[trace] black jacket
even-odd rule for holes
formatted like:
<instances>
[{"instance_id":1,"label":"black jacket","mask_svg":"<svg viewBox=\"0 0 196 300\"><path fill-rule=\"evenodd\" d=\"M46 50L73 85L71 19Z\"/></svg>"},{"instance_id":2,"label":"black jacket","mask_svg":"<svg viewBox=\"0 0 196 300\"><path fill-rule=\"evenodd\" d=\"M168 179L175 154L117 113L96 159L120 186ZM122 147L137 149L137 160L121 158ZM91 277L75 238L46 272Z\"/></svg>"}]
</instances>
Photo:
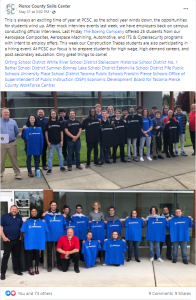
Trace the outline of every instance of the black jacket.
<instances>
[{"instance_id":1,"label":"black jacket","mask_svg":"<svg viewBox=\"0 0 196 300\"><path fill-rule=\"evenodd\" d=\"M115 118L114 122L115 130L116 140L116 144L118 145L125 144L125 125L126 123L122 120L124 119L116 120Z\"/></svg>"},{"instance_id":2,"label":"black jacket","mask_svg":"<svg viewBox=\"0 0 196 300\"><path fill-rule=\"evenodd\" d=\"M142 132L141 130L143 125L143 121L141 116L134 114L135 115L131 115L127 116L126 121L127 121L126 126L126 138L141 138L142 136Z\"/></svg>"},{"instance_id":3,"label":"black jacket","mask_svg":"<svg viewBox=\"0 0 196 300\"><path fill-rule=\"evenodd\" d=\"M86 143L91 143L100 142L100 123L98 119L96 119L86 118L82 123L82 129L85 129L86 139Z\"/></svg>"},{"instance_id":4,"label":"black jacket","mask_svg":"<svg viewBox=\"0 0 196 300\"><path fill-rule=\"evenodd\" d=\"M110 147L115 147L116 145L116 138L114 126L110 124L110 120L107 120L105 123L102 119L101 122L101 147L105 148Z\"/></svg>"},{"instance_id":5,"label":"black jacket","mask_svg":"<svg viewBox=\"0 0 196 300\"><path fill-rule=\"evenodd\" d=\"M167 124L165 128L165 132L167 137L168 144L178 143L179 141L179 127L178 122L177 122L172 118L169 119L170 123Z\"/></svg>"}]
</instances>

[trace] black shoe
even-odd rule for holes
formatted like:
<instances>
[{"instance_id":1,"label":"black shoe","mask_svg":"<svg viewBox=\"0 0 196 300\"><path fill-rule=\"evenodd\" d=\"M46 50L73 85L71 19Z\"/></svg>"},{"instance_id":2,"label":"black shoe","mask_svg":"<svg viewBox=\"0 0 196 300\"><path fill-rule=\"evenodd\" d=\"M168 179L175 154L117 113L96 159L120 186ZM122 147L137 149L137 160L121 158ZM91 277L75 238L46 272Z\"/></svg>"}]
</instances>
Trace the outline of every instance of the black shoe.
<instances>
[{"instance_id":1,"label":"black shoe","mask_svg":"<svg viewBox=\"0 0 196 300\"><path fill-rule=\"evenodd\" d=\"M48 170L47 166L43 166L42 169L44 170Z\"/></svg>"},{"instance_id":2,"label":"black shoe","mask_svg":"<svg viewBox=\"0 0 196 300\"><path fill-rule=\"evenodd\" d=\"M48 272L52 272L52 268L50 267L48 267L47 270Z\"/></svg>"},{"instance_id":3,"label":"black shoe","mask_svg":"<svg viewBox=\"0 0 196 300\"><path fill-rule=\"evenodd\" d=\"M1 273L1 280L5 280L5 273Z\"/></svg>"},{"instance_id":4,"label":"black shoe","mask_svg":"<svg viewBox=\"0 0 196 300\"><path fill-rule=\"evenodd\" d=\"M51 168L50 170L49 168L48 171L47 170L46 175L50 175L52 172Z\"/></svg>"},{"instance_id":5,"label":"black shoe","mask_svg":"<svg viewBox=\"0 0 196 300\"><path fill-rule=\"evenodd\" d=\"M59 264L57 267L58 270L62 271L62 268Z\"/></svg>"},{"instance_id":6,"label":"black shoe","mask_svg":"<svg viewBox=\"0 0 196 300\"><path fill-rule=\"evenodd\" d=\"M172 155L171 153L171 157L175 158L176 157L174 153Z\"/></svg>"},{"instance_id":7,"label":"black shoe","mask_svg":"<svg viewBox=\"0 0 196 300\"><path fill-rule=\"evenodd\" d=\"M172 262L173 263L177 263L177 259L173 259Z\"/></svg>"},{"instance_id":8,"label":"black shoe","mask_svg":"<svg viewBox=\"0 0 196 300\"><path fill-rule=\"evenodd\" d=\"M14 275L15 274L20 276L24 274L20 272L22 271L16 270L18 271L14 271Z\"/></svg>"},{"instance_id":9,"label":"black shoe","mask_svg":"<svg viewBox=\"0 0 196 300\"><path fill-rule=\"evenodd\" d=\"M94 162L94 166L98 166L98 167L102 165L104 163L100 162L96 162L95 164Z\"/></svg>"},{"instance_id":10,"label":"black shoe","mask_svg":"<svg viewBox=\"0 0 196 300\"><path fill-rule=\"evenodd\" d=\"M105 163L110 164L111 164L113 163L109 161L105 161Z\"/></svg>"},{"instance_id":11,"label":"black shoe","mask_svg":"<svg viewBox=\"0 0 196 300\"><path fill-rule=\"evenodd\" d=\"M188 261L184 259L183 258L183 263L186 264L188 264Z\"/></svg>"},{"instance_id":12,"label":"black shoe","mask_svg":"<svg viewBox=\"0 0 196 300\"><path fill-rule=\"evenodd\" d=\"M98 164L103 165L105 163L102 161Z\"/></svg>"},{"instance_id":13,"label":"black shoe","mask_svg":"<svg viewBox=\"0 0 196 300\"><path fill-rule=\"evenodd\" d=\"M166 157L169 158L170 158L170 156L167 152Z\"/></svg>"},{"instance_id":14,"label":"black shoe","mask_svg":"<svg viewBox=\"0 0 196 300\"><path fill-rule=\"evenodd\" d=\"M80 271L81 270L78 269L74 270L76 273L80 273Z\"/></svg>"},{"instance_id":15,"label":"black shoe","mask_svg":"<svg viewBox=\"0 0 196 300\"><path fill-rule=\"evenodd\" d=\"M127 161L125 159L121 159L121 163L122 162L126 163Z\"/></svg>"},{"instance_id":16,"label":"black shoe","mask_svg":"<svg viewBox=\"0 0 196 300\"><path fill-rule=\"evenodd\" d=\"M157 160L157 156L153 156L153 159L156 160Z\"/></svg>"},{"instance_id":17,"label":"black shoe","mask_svg":"<svg viewBox=\"0 0 196 300\"><path fill-rule=\"evenodd\" d=\"M164 157L160 155L158 155L159 160L160 159L164 159Z\"/></svg>"},{"instance_id":18,"label":"black shoe","mask_svg":"<svg viewBox=\"0 0 196 300\"><path fill-rule=\"evenodd\" d=\"M85 168L89 168L90 166L91 165L87 164L86 163Z\"/></svg>"},{"instance_id":19,"label":"black shoe","mask_svg":"<svg viewBox=\"0 0 196 300\"><path fill-rule=\"evenodd\" d=\"M67 269L64 269L63 272L67 272L68 271L68 267Z\"/></svg>"},{"instance_id":20,"label":"black shoe","mask_svg":"<svg viewBox=\"0 0 196 300\"><path fill-rule=\"evenodd\" d=\"M135 261L140 262L140 261L137 256L135 259Z\"/></svg>"},{"instance_id":21,"label":"black shoe","mask_svg":"<svg viewBox=\"0 0 196 300\"><path fill-rule=\"evenodd\" d=\"M131 261L131 258L127 258L126 262L127 260L127 262Z\"/></svg>"},{"instance_id":22,"label":"black shoe","mask_svg":"<svg viewBox=\"0 0 196 300\"><path fill-rule=\"evenodd\" d=\"M113 163L116 163L116 159L113 159Z\"/></svg>"},{"instance_id":23,"label":"black shoe","mask_svg":"<svg viewBox=\"0 0 196 300\"><path fill-rule=\"evenodd\" d=\"M114 266L118 267L119 266L121 265L119 264L114 264Z\"/></svg>"},{"instance_id":24,"label":"black shoe","mask_svg":"<svg viewBox=\"0 0 196 300\"><path fill-rule=\"evenodd\" d=\"M157 255L155 253L154 258L156 261L157 259Z\"/></svg>"},{"instance_id":25,"label":"black shoe","mask_svg":"<svg viewBox=\"0 0 196 300\"><path fill-rule=\"evenodd\" d=\"M194 156L195 156L195 152L191 155Z\"/></svg>"},{"instance_id":26,"label":"black shoe","mask_svg":"<svg viewBox=\"0 0 196 300\"><path fill-rule=\"evenodd\" d=\"M61 166L60 171L65 172L66 170L63 166L62 168Z\"/></svg>"},{"instance_id":27,"label":"black shoe","mask_svg":"<svg viewBox=\"0 0 196 300\"><path fill-rule=\"evenodd\" d=\"M170 257L166 259L171 260L172 260L172 257Z\"/></svg>"}]
</instances>

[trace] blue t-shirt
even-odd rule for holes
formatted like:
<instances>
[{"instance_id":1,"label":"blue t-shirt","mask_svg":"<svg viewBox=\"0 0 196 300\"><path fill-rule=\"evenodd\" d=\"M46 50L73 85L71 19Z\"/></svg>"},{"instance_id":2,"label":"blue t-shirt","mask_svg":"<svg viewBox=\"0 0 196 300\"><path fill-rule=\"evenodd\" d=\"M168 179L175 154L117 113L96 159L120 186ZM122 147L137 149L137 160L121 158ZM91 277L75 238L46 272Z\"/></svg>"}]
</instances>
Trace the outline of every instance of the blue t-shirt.
<instances>
[{"instance_id":1,"label":"blue t-shirt","mask_svg":"<svg viewBox=\"0 0 196 300\"><path fill-rule=\"evenodd\" d=\"M48 232L47 234L46 241L53 241L55 242L59 240L61 236L65 235L64 234L64 231L66 227L66 219L60 214L61 215L46 214L44 218L45 221L48 228Z\"/></svg>"},{"instance_id":2,"label":"blue t-shirt","mask_svg":"<svg viewBox=\"0 0 196 300\"><path fill-rule=\"evenodd\" d=\"M97 240L93 240L89 241L86 240L83 244L82 242L82 249L81 253L85 254L84 255L85 264L87 268L95 266L95 261L99 250L101 250L101 246L99 242Z\"/></svg>"},{"instance_id":3,"label":"blue t-shirt","mask_svg":"<svg viewBox=\"0 0 196 300\"><path fill-rule=\"evenodd\" d=\"M9 213L1 216L1 220L0 224L3 228L3 231L6 237L11 240L15 240L20 238L20 229L23 223L21 216L17 214L16 217L11 217L13 216Z\"/></svg>"},{"instance_id":4,"label":"blue t-shirt","mask_svg":"<svg viewBox=\"0 0 196 300\"><path fill-rule=\"evenodd\" d=\"M124 260L126 249L127 249L126 242L123 241L118 239L109 239L104 242L103 249L105 252L105 264L117 264L124 265Z\"/></svg>"},{"instance_id":5,"label":"blue t-shirt","mask_svg":"<svg viewBox=\"0 0 196 300\"><path fill-rule=\"evenodd\" d=\"M166 113L162 115L161 117L163 120L163 118L168 116L168 114Z\"/></svg>"},{"instance_id":6,"label":"blue t-shirt","mask_svg":"<svg viewBox=\"0 0 196 300\"><path fill-rule=\"evenodd\" d=\"M77 222L78 226L78 233L79 237L78 235L79 240L85 240L86 238L87 231L89 219L89 217L83 216L82 217L76 216L72 216L71 220L74 222Z\"/></svg>"},{"instance_id":7,"label":"blue t-shirt","mask_svg":"<svg viewBox=\"0 0 196 300\"><path fill-rule=\"evenodd\" d=\"M125 240L128 241L141 241L142 235L142 227L144 227L145 226L144 221L140 218L134 218L128 217L130 218L127 218L124 225L125 229Z\"/></svg>"},{"instance_id":8,"label":"blue t-shirt","mask_svg":"<svg viewBox=\"0 0 196 300\"><path fill-rule=\"evenodd\" d=\"M153 127L153 123L151 118L146 118L142 117L143 121L143 128L142 126L143 131L147 131L152 125ZM152 131L151 131L147 133L150 138L152 135ZM144 136L146 135L142 134L143 137L146 137Z\"/></svg>"},{"instance_id":9,"label":"blue t-shirt","mask_svg":"<svg viewBox=\"0 0 196 300\"><path fill-rule=\"evenodd\" d=\"M95 240L100 240L102 244L103 243L105 238L105 233L106 223L105 225L104 221L93 221L89 224L89 228L92 232L92 238Z\"/></svg>"},{"instance_id":10,"label":"blue t-shirt","mask_svg":"<svg viewBox=\"0 0 196 300\"><path fill-rule=\"evenodd\" d=\"M78 237L79 239L79 235L78 224L76 222L68 221L67 221L65 230L64 235L67 235L67 230L68 228L72 228L74 231L74 236Z\"/></svg>"},{"instance_id":11,"label":"blue t-shirt","mask_svg":"<svg viewBox=\"0 0 196 300\"><path fill-rule=\"evenodd\" d=\"M194 224L190 217L182 216L180 217L174 217L170 220L167 223L167 227L171 228L170 229L171 242L184 241L188 242L189 240L189 227L193 227Z\"/></svg>"},{"instance_id":12,"label":"blue t-shirt","mask_svg":"<svg viewBox=\"0 0 196 300\"><path fill-rule=\"evenodd\" d=\"M177 114L176 117L176 119L180 122L178 123L179 127L179 134L182 134L182 126L181 115Z\"/></svg>"},{"instance_id":13,"label":"blue t-shirt","mask_svg":"<svg viewBox=\"0 0 196 300\"><path fill-rule=\"evenodd\" d=\"M102 114L97 114L97 119L102 119Z\"/></svg>"},{"instance_id":14,"label":"blue t-shirt","mask_svg":"<svg viewBox=\"0 0 196 300\"><path fill-rule=\"evenodd\" d=\"M167 222L165 217L155 218L157 217L149 217L148 221L147 222L147 229L146 240L150 241L154 241L165 242L166 230L166 228Z\"/></svg>"},{"instance_id":15,"label":"blue t-shirt","mask_svg":"<svg viewBox=\"0 0 196 300\"><path fill-rule=\"evenodd\" d=\"M34 250L32 249L41 250L45 250L46 234L48 233L48 229L46 223L39 219L29 219L25 222L24 222L21 228L21 232L23 232L25 233L24 238L24 244L25 250Z\"/></svg>"},{"instance_id":16,"label":"blue t-shirt","mask_svg":"<svg viewBox=\"0 0 196 300\"><path fill-rule=\"evenodd\" d=\"M121 224L120 220L116 220L114 221L108 221L107 224L106 230L107 228L106 235L107 239L110 239L111 235L111 234L113 231L117 231L121 237L122 223Z\"/></svg>"},{"instance_id":17,"label":"blue t-shirt","mask_svg":"<svg viewBox=\"0 0 196 300\"><path fill-rule=\"evenodd\" d=\"M27 143L27 156L32 155L38 155L38 156L42 155L43 143L43 138L42 129L39 127L30 127L25 129L23 134L23 138L26 139Z\"/></svg>"}]
</instances>

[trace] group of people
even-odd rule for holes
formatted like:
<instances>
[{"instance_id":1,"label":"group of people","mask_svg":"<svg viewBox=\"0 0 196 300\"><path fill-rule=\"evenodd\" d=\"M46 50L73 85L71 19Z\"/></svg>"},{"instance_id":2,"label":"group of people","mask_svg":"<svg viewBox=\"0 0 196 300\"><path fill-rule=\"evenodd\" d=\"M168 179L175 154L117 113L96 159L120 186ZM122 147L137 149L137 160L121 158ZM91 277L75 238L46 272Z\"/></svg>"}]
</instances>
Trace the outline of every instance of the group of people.
<instances>
[{"instance_id":1,"label":"group of people","mask_svg":"<svg viewBox=\"0 0 196 300\"><path fill-rule=\"evenodd\" d=\"M67 171L63 164L67 163L67 170L72 172L72 166L75 162L77 169L82 170L80 162L80 156L81 144L80 137L83 129L85 130L87 149L87 157L86 168L90 167L92 149L94 152L94 166L102 166L104 163L111 164L110 158L116 163L118 145L120 148L120 158L122 163L131 162L132 158L135 162L144 161L144 155L148 161L152 161L151 154L154 160L164 159L163 154L164 152L167 158L178 156L178 143L180 140L181 156L187 156L184 146L186 135L186 129L187 119L186 114L182 113L182 108L178 105L174 110L165 105L162 112L154 105L151 113L145 108L138 106L135 112L135 107L124 108L121 112L118 108L114 113L114 108L110 105L107 110L101 110L100 104L96 104L94 108L90 109L87 118L83 118L81 122L76 119L76 114L74 110L70 108L68 116L65 109L59 109L58 113L53 108L50 112L48 118L44 116L44 111L39 109L36 116L30 115L22 131L22 137L25 142L25 150L27 158L28 177L34 177L31 165L31 157L34 157L35 172L39 168L40 156L42 157L42 166L48 176L52 171L52 163L54 150L56 149L58 156L60 171ZM1 144L1 179L5 169L5 162L6 154L8 153L14 170L16 179L21 179L21 175L17 160L16 144L15 141L19 132L16 122L10 118L10 112L5 107L2 111L1 126L1 134L9 134L9 143ZM189 119L189 129L194 151L192 155L195 155L195 125L196 119L195 108L196 104L192 104ZM127 161L125 158L125 152L124 150L127 143ZM48 147L48 167L46 161L46 155ZM143 153L145 144L147 148L147 154ZM100 145L100 156L98 153L98 145ZM130 148L133 144L133 150Z\"/></svg>"},{"instance_id":2,"label":"group of people","mask_svg":"<svg viewBox=\"0 0 196 300\"><path fill-rule=\"evenodd\" d=\"M96 262L103 261L103 265L124 265L125 253L128 245L128 255L127 262L131 261L133 248L136 262L140 262L139 255L139 246L142 239L142 228L147 226L146 239L149 243L151 263L155 259L160 262L164 262L161 257L162 246L165 242L167 246L166 257L174 263L177 263L178 251L178 247L180 244L182 255L183 263L188 265L187 256L187 243L189 240L189 228L193 226L193 222L191 217L183 216L180 208L175 209L175 216L169 214L169 209L164 206L162 214L158 214L158 209L155 205L150 208L150 213L145 219L140 217L135 209L132 210L130 216L126 218L124 225L125 229L125 239L122 238L122 222L115 212L115 206L109 206L109 214L105 217L101 210L101 206L99 202L93 202L92 209L88 217L82 214L82 207L80 204L76 205L76 211L74 215L70 216L69 211L69 206L65 205L62 214L57 208L57 203L51 200L49 210L43 213L40 219L36 208L32 208L30 212L30 218L23 220L19 214L17 206L12 205L9 213L1 216L0 231L4 246L4 252L2 260L1 273L1 280L4 280L8 261L11 252L12 252L14 273L18 275L23 275L21 271L20 260L21 239L24 232L24 245L28 266L29 275L39 274L38 268L40 256L40 251L46 250L47 254L47 271L52 272L52 259L53 247L55 244L56 250L56 264L58 269L64 272L68 271L71 262L73 262L75 272L79 274L79 260L84 261L87 268L95 266ZM33 260L35 260L35 273L33 270ZM172 245L173 247L173 256L172 253Z\"/></svg>"}]
</instances>

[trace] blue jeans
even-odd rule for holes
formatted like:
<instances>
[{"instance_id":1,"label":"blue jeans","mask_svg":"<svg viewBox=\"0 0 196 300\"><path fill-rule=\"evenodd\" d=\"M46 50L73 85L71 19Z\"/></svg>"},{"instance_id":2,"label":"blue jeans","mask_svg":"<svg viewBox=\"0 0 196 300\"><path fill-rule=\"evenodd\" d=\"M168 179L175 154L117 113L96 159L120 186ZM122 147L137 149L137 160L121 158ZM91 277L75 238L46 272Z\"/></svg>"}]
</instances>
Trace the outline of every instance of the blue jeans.
<instances>
[{"instance_id":1,"label":"blue jeans","mask_svg":"<svg viewBox=\"0 0 196 300\"><path fill-rule=\"evenodd\" d=\"M156 241L149 241L150 253L150 257L153 258L154 258L154 247L155 245L155 250L157 257L157 259L161 257L160 254L160 242Z\"/></svg>"},{"instance_id":2,"label":"blue jeans","mask_svg":"<svg viewBox=\"0 0 196 300\"><path fill-rule=\"evenodd\" d=\"M134 247L134 249L135 258L138 258L138 252L140 241L127 241L128 247L128 258L131 258L132 256L132 251Z\"/></svg>"},{"instance_id":3,"label":"blue jeans","mask_svg":"<svg viewBox=\"0 0 196 300\"><path fill-rule=\"evenodd\" d=\"M27 157L27 161L26 161L28 173L32 173L31 164L31 158L32 156L30 155L28 156ZM36 171L39 167L39 156L37 155L33 155L34 159L34 163L35 169Z\"/></svg>"},{"instance_id":4,"label":"blue jeans","mask_svg":"<svg viewBox=\"0 0 196 300\"><path fill-rule=\"evenodd\" d=\"M72 166L72 155L75 151L76 161L76 167L79 167L80 165L80 155L81 143L80 139L77 139L76 142L71 141L67 141L67 147L68 151L67 160L67 164L68 168L71 168Z\"/></svg>"},{"instance_id":5,"label":"blue jeans","mask_svg":"<svg viewBox=\"0 0 196 300\"><path fill-rule=\"evenodd\" d=\"M52 149L48 148L49 149L48 158L48 166L49 170L52 170L52 163L53 153L55 149L56 149L58 156L59 164L60 168L63 167L62 149L61 147L60 149L60 144L54 145L56 144L51 144L51 148Z\"/></svg>"},{"instance_id":6,"label":"blue jeans","mask_svg":"<svg viewBox=\"0 0 196 300\"><path fill-rule=\"evenodd\" d=\"M105 148L101 147L100 150L100 160L101 162L108 161L109 161L109 152L110 148L109 147Z\"/></svg>"},{"instance_id":7,"label":"blue jeans","mask_svg":"<svg viewBox=\"0 0 196 300\"><path fill-rule=\"evenodd\" d=\"M171 243L173 244L173 259L177 259L178 255L178 246L180 245L182 255L182 259L185 260L187 260L187 242L183 241L177 241L179 242L175 242Z\"/></svg>"}]
</instances>

